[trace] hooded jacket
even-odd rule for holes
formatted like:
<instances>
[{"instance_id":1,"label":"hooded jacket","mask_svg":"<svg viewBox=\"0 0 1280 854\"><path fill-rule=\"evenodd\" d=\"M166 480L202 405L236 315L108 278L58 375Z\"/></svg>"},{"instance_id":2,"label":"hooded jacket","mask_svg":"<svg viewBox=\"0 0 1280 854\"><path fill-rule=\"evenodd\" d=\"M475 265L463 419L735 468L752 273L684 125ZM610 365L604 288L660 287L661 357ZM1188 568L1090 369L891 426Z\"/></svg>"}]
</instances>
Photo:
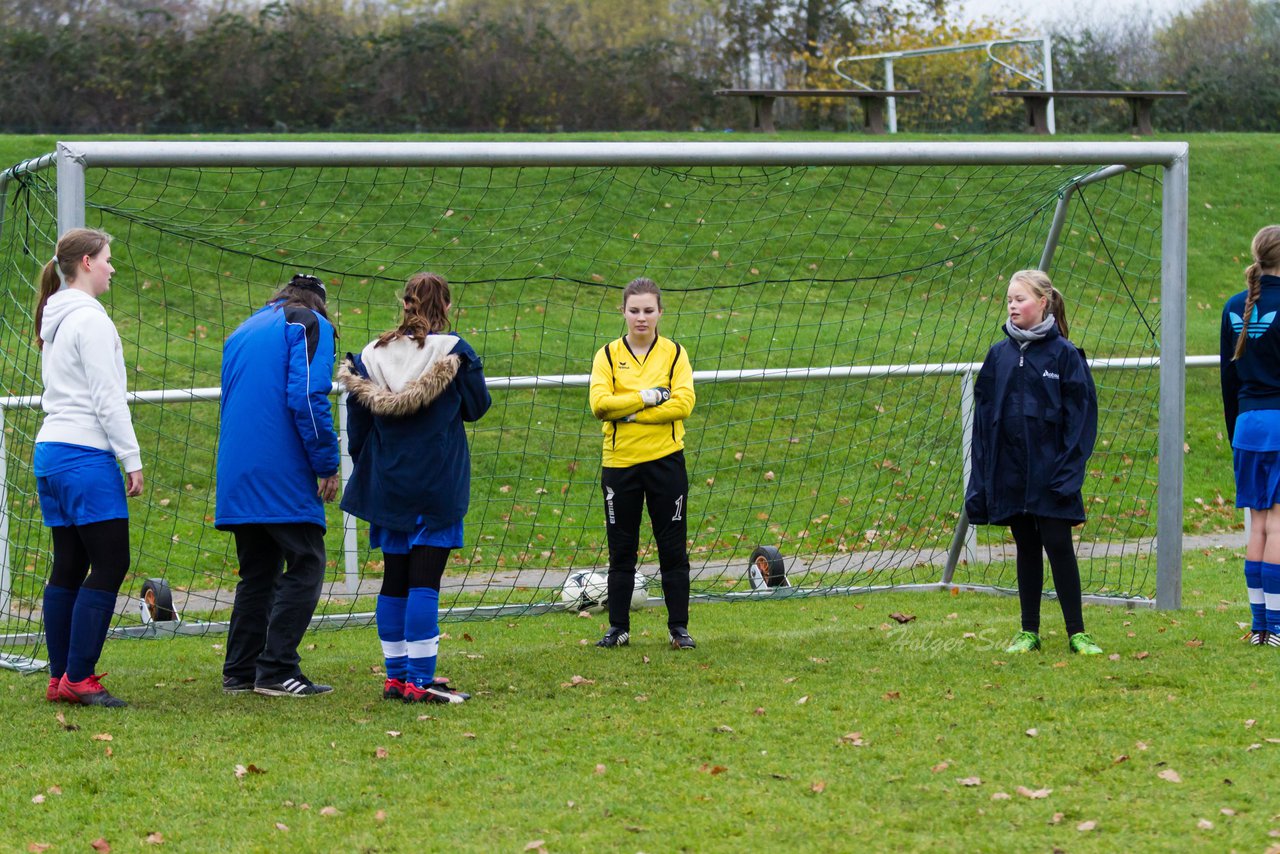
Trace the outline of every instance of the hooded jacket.
<instances>
[{"instance_id":1,"label":"hooded jacket","mask_svg":"<svg viewBox=\"0 0 1280 854\"><path fill-rule=\"evenodd\" d=\"M217 504L215 526L221 529L233 525L307 523L325 526L324 504L317 492L317 480L336 474L339 464L339 449L329 401L334 361L334 329L327 319L308 309L275 301L258 310L229 336L223 350L220 426L217 462Z\"/></svg>"},{"instance_id":2,"label":"hooded jacket","mask_svg":"<svg viewBox=\"0 0 1280 854\"><path fill-rule=\"evenodd\" d=\"M41 402L45 416L35 442L56 442L112 451L127 473L142 469L139 445L128 410L126 376L121 340L114 325L99 301L82 290L67 288L54 293L45 305L40 334L44 344L41 356L43 391Z\"/></svg>"},{"instance_id":3,"label":"hooded jacket","mask_svg":"<svg viewBox=\"0 0 1280 854\"><path fill-rule=\"evenodd\" d=\"M1086 520L1081 490L1097 432L1097 401L1095 388L1083 351L1061 336L1055 325L1042 340L1030 343L1024 351L1009 337L990 348L976 381L971 474L964 504L971 524L1005 524L1014 515L1029 514L1079 523Z\"/></svg>"},{"instance_id":4,"label":"hooded jacket","mask_svg":"<svg viewBox=\"0 0 1280 854\"><path fill-rule=\"evenodd\" d=\"M394 531L441 530L462 520L468 510L470 490L470 457L464 423L479 420L491 405L480 358L465 340L450 334L432 334L419 347L417 338L399 337L378 348L373 341L358 356L348 353L337 374L347 393L347 446L355 467L344 489L341 508L354 516Z\"/></svg>"}]
</instances>

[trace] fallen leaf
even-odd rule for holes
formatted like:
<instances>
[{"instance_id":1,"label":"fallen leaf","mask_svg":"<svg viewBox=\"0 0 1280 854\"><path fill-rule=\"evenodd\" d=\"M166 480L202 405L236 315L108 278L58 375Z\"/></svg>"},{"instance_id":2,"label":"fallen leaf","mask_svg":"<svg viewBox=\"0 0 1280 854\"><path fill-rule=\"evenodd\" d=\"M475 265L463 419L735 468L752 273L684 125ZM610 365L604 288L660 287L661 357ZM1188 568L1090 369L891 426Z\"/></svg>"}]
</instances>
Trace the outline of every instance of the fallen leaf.
<instances>
[{"instance_id":1,"label":"fallen leaf","mask_svg":"<svg viewBox=\"0 0 1280 854\"><path fill-rule=\"evenodd\" d=\"M237 779L241 779L250 774L263 774L267 772L253 764L246 766L238 764L234 768L234 774Z\"/></svg>"},{"instance_id":2,"label":"fallen leaf","mask_svg":"<svg viewBox=\"0 0 1280 854\"><path fill-rule=\"evenodd\" d=\"M766 471L763 475L763 479L766 481L773 481L775 478L775 472L771 471Z\"/></svg>"},{"instance_id":3,"label":"fallen leaf","mask_svg":"<svg viewBox=\"0 0 1280 854\"><path fill-rule=\"evenodd\" d=\"M712 765L705 763L698 768L699 772L708 773L714 776L725 772L729 769L725 766L719 765Z\"/></svg>"},{"instance_id":4,"label":"fallen leaf","mask_svg":"<svg viewBox=\"0 0 1280 854\"><path fill-rule=\"evenodd\" d=\"M1064 814L1060 812L1055 812L1052 816L1048 823L1052 825L1056 825L1060 823L1064 818Z\"/></svg>"},{"instance_id":5,"label":"fallen leaf","mask_svg":"<svg viewBox=\"0 0 1280 854\"><path fill-rule=\"evenodd\" d=\"M284 832L288 832L289 828L285 823L278 822L274 825L277 830Z\"/></svg>"},{"instance_id":6,"label":"fallen leaf","mask_svg":"<svg viewBox=\"0 0 1280 854\"><path fill-rule=\"evenodd\" d=\"M1256 723L1256 719L1247 719L1244 724L1246 728L1252 728ZM62 718L61 712L58 716L60 721Z\"/></svg>"},{"instance_id":7,"label":"fallen leaf","mask_svg":"<svg viewBox=\"0 0 1280 854\"><path fill-rule=\"evenodd\" d=\"M762 707L758 707L753 711L753 715L758 716L763 716L766 714L766 710Z\"/></svg>"},{"instance_id":8,"label":"fallen leaf","mask_svg":"<svg viewBox=\"0 0 1280 854\"><path fill-rule=\"evenodd\" d=\"M45 802L45 794L36 794L31 799L31 803L39 805Z\"/></svg>"},{"instance_id":9,"label":"fallen leaf","mask_svg":"<svg viewBox=\"0 0 1280 854\"><path fill-rule=\"evenodd\" d=\"M389 730L385 734L392 738L397 738L402 735L401 731Z\"/></svg>"},{"instance_id":10,"label":"fallen leaf","mask_svg":"<svg viewBox=\"0 0 1280 854\"><path fill-rule=\"evenodd\" d=\"M799 705L804 704L809 700L809 695L804 695L795 702Z\"/></svg>"},{"instance_id":11,"label":"fallen leaf","mask_svg":"<svg viewBox=\"0 0 1280 854\"><path fill-rule=\"evenodd\" d=\"M48 794L57 795L61 795L62 791L60 787L56 785L52 785L46 790Z\"/></svg>"},{"instance_id":12,"label":"fallen leaf","mask_svg":"<svg viewBox=\"0 0 1280 854\"><path fill-rule=\"evenodd\" d=\"M569 682L560 683L560 687L575 687L581 685L588 685L595 684L597 680L587 679L579 675L573 675Z\"/></svg>"},{"instance_id":13,"label":"fallen leaf","mask_svg":"<svg viewBox=\"0 0 1280 854\"><path fill-rule=\"evenodd\" d=\"M815 782L810 786L810 790L815 793L821 793L825 791L825 782L820 780Z\"/></svg>"},{"instance_id":14,"label":"fallen leaf","mask_svg":"<svg viewBox=\"0 0 1280 854\"><path fill-rule=\"evenodd\" d=\"M100 837L91 843L91 847L102 854L107 854L111 851L111 847L104 837Z\"/></svg>"},{"instance_id":15,"label":"fallen leaf","mask_svg":"<svg viewBox=\"0 0 1280 854\"><path fill-rule=\"evenodd\" d=\"M1172 769L1165 769L1157 773L1158 777L1164 780L1175 783L1181 783L1182 779L1178 773Z\"/></svg>"},{"instance_id":16,"label":"fallen leaf","mask_svg":"<svg viewBox=\"0 0 1280 854\"><path fill-rule=\"evenodd\" d=\"M389 751L385 747L381 746L377 746L375 750L375 757L378 759L384 759L389 757Z\"/></svg>"},{"instance_id":17,"label":"fallen leaf","mask_svg":"<svg viewBox=\"0 0 1280 854\"><path fill-rule=\"evenodd\" d=\"M1223 807L1220 811L1221 814L1228 817L1236 815L1236 811L1234 809L1227 807Z\"/></svg>"},{"instance_id":18,"label":"fallen leaf","mask_svg":"<svg viewBox=\"0 0 1280 854\"><path fill-rule=\"evenodd\" d=\"M537 839L527 843L523 850L526 851L530 851L545 852L545 841L542 839Z\"/></svg>"},{"instance_id":19,"label":"fallen leaf","mask_svg":"<svg viewBox=\"0 0 1280 854\"><path fill-rule=\"evenodd\" d=\"M62 712L58 712L55 716L55 718L60 725L67 731L77 731L80 727L75 724L68 724ZM43 844L41 843L32 843L35 844Z\"/></svg>"},{"instance_id":20,"label":"fallen leaf","mask_svg":"<svg viewBox=\"0 0 1280 854\"><path fill-rule=\"evenodd\" d=\"M897 700L901 698L901 694L900 691L888 691L883 695L883 699L888 700Z\"/></svg>"},{"instance_id":21,"label":"fallen leaf","mask_svg":"<svg viewBox=\"0 0 1280 854\"><path fill-rule=\"evenodd\" d=\"M1030 728L1025 731L1025 734L1029 737L1034 738L1038 736L1038 730L1035 728Z\"/></svg>"},{"instance_id":22,"label":"fallen leaf","mask_svg":"<svg viewBox=\"0 0 1280 854\"><path fill-rule=\"evenodd\" d=\"M1210 830L1214 828L1214 823L1207 819L1200 819L1197 823L1197 828L1203 830Z\"/></svg>"},{"instance_id":23,"label":"fallen leaf","mask_svg":"<svg viewBox=\"0 0 1280 854\"><path fill-rule=\"evenodd\" d=\"M1086 820L1077 824L1076 829L1081 832L1086 832L1094 830L1098 824L1092 820Z\"/></svg>"},{"instance_id":24,"label":"fallen leaf","mask_svg":"<svg viewBox=\"0 0 1280 854\"><path fill-rule=\"evenodd\" d=\"M895 611L888 616L900 624L905 624L915 620L917 616L904 614Z\"/></svg>"},{"instance_id":25,"label":"fallen leaf","mask_svg":"<svg viewBox=\"0 0 1280 854\"><path fill-rule=\"evenodd\" d=\"M983 783L979 777L974 776L972 777L960 778L958 781L960 785L968 787L980 786Z\"/></svg>"},{"instance_id":26,"label":"fallen leaf","mask_svg":"<svg viewBox=\"0 0 1280 854\"><path fill-rule=\"evenodd\" d=\"M1113 760L1113 764L1120 764L1128 760L1129 756L1125 754L1121 754Z\"/></svg>"},{"instance_id":27,"label":"fallen leaf","mask_svg":"<svg viewBox=\"0 0 1280 854\"><path fill-rule=\"evenodd\" d=\"M476 734L472 732L463 732L461 738L473 740L476 739Z\"/></svg>"},{"instance_id":28,"label":"fallen leaf","mask_svg":"<svg viewBox=\"0 0 1280 854\"><path fill-rule=\"evenodd\" d=\"M385 821L387 817L385 810L380 809L376 811L374 817L376 821L381 822Z\"/></svg>"},{"instance_id":29,"label":"fallen leaf","mask_svg":"<svg viewBox=\"0 0 1280 854\"><path fill-rule=\"evenodd\" d=\"M100 733L92 736L92 740L108 742L113 741L113 736L108 733Z\"/></svg>"},{"instance_id":30,"label":"fallen leaf","mask_svg":"<svg viewBox=\"0 0 1280 854\"><path fill-rule=\"evenodd\" d=\"M49 849L53 846L48 843L33 842L29 843L26 850L32 854L41 854Z\"/></svg>"},{"instance_id":31,"label":"fallen leaf","mask_svg":"<svg viewBox=\"0 0 1280 854\"><path fill-rule=\"evenodd\" d=\"M1018 795L1031 799L1041 799L1045 798L1052 792L1052 788L1044 788L1032 790L1024 786L1019 786L1016 790Z\"/></svg>"},{"instance_id":32,"label":"fallen leaf","mask_svg":"<svg viewBox=\"0 0 1280 854\"><path fill-rule=\"evenodd\" d=\"M720 725L715 728L715 732L726 733L734 733L734 729L727 725Z\"/></svg>"},{"instance_id":33,"label":"fallen leaf","mask_svg":"<svg viewBox=\"0 0 1280 854\"><path fill-rule=\"evenodd\" d=\"M1150 653L1146 651L1141 651L1134 654L1134 658L1138 660L1142 660L1148 658L1150 655Z\"/></svg>"},{"instance_id":34,"label":"fallen leaf","mask_svg":"<svg viewBox=\"0 0 1280 854\"><path fill-rule=\"evenodd\" d=\"M162 834L158 832L153 832L148 835L145 840L148 844L158 845L163 844L165 840Z\"/></svg>"},{"instance_id":35,"label":"fallen leaf","mask_svg":"<svg viewBox=\"0 0 1280 854\"><path fill-rule=\"evenodd\" d=\"M931 771L934 773L939 773L945 770L949 767L949 762L943 761L931 767Z\"/></svg>"},{"instance_id":36,"label":"fallen leaf","mask_svg":"<svg viewBox=\"0 0 1280 854\"><path fill-rule=\"evenodd\" d=\"M596 764L594 769L594 773L598 775L604 774L608 768L603 764Z\"/></svg>"},{"instance_id":37,"label":"fallen leaf","mask_svg":"<svg viewBox=\"0 0 1280 854\"><path fill-rule=\"evenodd\" d=\"M319 814L323 816L335 816L339 814L338 808L331 806L325 806L319 810Z\"/></svg>"},{"instance_id":38,"label":"fallen leaf","mask_svg":"<svg viewBox=\"0 0 1280 854\"><path fill-rule=\"evenodd\" d=\"M462 636L463 641L470 643L474 641L473 637L468 634L470 633L464 633Z\"/></svg>"},{"instance_id":39,"label":"fallen leaf","mask_svg":"<svg viewBox=\"0 0 1280 854\"><path fill-rule=\"evenodd\" d=\"M842 744L847 744L860 747L866 745L861 732L854 731L841 736L838 742Z\"/></svg>"},{"instance_id":40,"label":"fallen leaf","mask_svg":"<svg viewBox=\"0 0 1280 854\"><path fill-rule=\"evenodd\" d=\"M1199 639L1193 639L1186 642L1186 646L1194 648L1198 648L1203 646L1203 641Z\"/></svg>"},{"instance_id":41,"label":"fallen leaf","mask_svg":"<svg viewBox=\"0 0 1280 854\"><path fill-rule=\"evenodd\" d=\"M1008 800L1012 797L1007 793L1001 791L992 793L991 800L996 801Z\"/></svg>"}]
</instances>

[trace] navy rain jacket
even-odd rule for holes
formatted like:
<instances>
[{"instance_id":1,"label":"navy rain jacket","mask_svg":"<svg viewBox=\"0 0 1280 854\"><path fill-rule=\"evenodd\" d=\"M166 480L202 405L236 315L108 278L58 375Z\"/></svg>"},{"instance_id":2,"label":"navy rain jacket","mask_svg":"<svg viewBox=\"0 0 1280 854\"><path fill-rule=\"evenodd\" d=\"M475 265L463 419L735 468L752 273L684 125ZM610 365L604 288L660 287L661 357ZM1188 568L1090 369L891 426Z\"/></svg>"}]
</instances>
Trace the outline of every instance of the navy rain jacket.
<instances>
[{"instance_id":1,"label":"navy rain jacket","mask_svg":"<svg viewBox=\"0 0 1280 854\"><path fill-rule=\"evenodd\" d=\"M1033 342L1024 351L1009 337L991 347L976 380L971 473L964 504L972 524L1005 524L1015 515L1028 514L1080 523L1086 520L1081 490L1097 432L1097 403L1095 387L1083 352L1060 334L1055 326L1041 341Z\"/></svg>"},{"instance_id":2,"label":"navy rain jacket","mask_svg":"<svg viewBox=\"0 0 1280 854\"><path fill-rule=\"evenodd\" d=\"M334 328L328 321L305 307L282 307L278 300L257 311L231 334L224 345L216 492L216 528L247 524L310 523L325 527L324 503L317 493L317 479L333 476L339 469L339 448L329 403L335 354Z\"/></svg>"},{"instance_id":3,"label":"navy rain jacket","mask_svg":"<svg viewBox=\"0 0 1280 854\"><path fill-rule=\"evenodd\" d=\"M463 519L468 509L470 490L470 454L463 422L477 421L491 406L481 359L467 342L458 337L449 354L401 392L395 393L371 380L360 355L348 353L339 370L339 379L347 390L347 444L354 466L350 481L346 484L340 508L354 516L394 531L415 531L420 526L439 531Z\"/></svg>"}]
</instances>

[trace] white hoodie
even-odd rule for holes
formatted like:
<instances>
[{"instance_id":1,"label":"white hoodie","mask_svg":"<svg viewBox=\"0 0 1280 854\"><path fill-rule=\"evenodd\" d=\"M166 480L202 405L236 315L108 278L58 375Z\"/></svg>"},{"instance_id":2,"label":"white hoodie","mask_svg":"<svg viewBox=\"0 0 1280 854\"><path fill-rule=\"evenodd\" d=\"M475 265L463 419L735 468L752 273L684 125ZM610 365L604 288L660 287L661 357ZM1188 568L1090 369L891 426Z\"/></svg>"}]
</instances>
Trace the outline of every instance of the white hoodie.
<instances>
[{"instance_id":1,"label":"white hoodie","mask_svg":"<svg viewBox=\"0 0 1280 854\"><path fill-rule=\"evenodd\" d=\"M139 445L133 428L127 403L126 375L121 340L105 309L95 298L80 290L67 288L57 292L46 302L41 327L43 392L42 407L46 415L35 442L59 442L112 451L128 473L142 469Z\"/></svg>"}]
</instances>

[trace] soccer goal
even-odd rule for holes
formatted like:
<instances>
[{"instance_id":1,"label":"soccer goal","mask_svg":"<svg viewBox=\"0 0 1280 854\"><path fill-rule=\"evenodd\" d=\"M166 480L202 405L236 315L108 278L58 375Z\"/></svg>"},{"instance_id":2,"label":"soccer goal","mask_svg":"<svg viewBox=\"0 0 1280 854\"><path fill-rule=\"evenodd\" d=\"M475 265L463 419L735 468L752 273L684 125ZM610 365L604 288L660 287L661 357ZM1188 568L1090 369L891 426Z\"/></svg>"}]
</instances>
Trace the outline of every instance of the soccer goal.
<instances>
[{"instance_id":1,"label":"soccer goal","mask_svg":"<svg viewBox=\"0 0 1280 854\"><path fill-rule=\"evenodd\" d=\"M325 143L74 142L0 173L0 378L0 484L0 648L9 667L40 666L40 599L50 559L30 466L39 413L40 373L31 320L36 278L60 231L83 223L113 233L116 276L104 300L123 338L147 480L146 496L131 502L133 569L119 602L116 635L149 635L224 629L237 575L230 537L212 528L221 344L294 271L315 272L327 281L340 352L355 351L397 320L399 290L411 272L441 272L454 288L455 328L482 354L495 405L470 431L474 472L465 548L454 552L442 593L443 616L456 619L555 611L568 573L607 565L599 476L601 432L587 408L586 389L593 351L622 332L620 289L641 274L662 285L666 310L660 330L690 352L699 402L688 424L689 540L697 599L727 600L900 589L1015 589L1012 548L1003 529L970 530L962 514L972 378L1003 321L1007 275L1023 267L1047 268L1067 299L1073 338L1089 355L1100 394L1100 437L1084 489L1090 518L1079 531L1083 584L1089 600L1178 607L1180 594L1187 148L1175 143ZM360 525L329 510L330 572L317 623L368 624L382 568ZM656 573L656 550L642 541L642 573Z\"/></svg>"}]
</instances>

